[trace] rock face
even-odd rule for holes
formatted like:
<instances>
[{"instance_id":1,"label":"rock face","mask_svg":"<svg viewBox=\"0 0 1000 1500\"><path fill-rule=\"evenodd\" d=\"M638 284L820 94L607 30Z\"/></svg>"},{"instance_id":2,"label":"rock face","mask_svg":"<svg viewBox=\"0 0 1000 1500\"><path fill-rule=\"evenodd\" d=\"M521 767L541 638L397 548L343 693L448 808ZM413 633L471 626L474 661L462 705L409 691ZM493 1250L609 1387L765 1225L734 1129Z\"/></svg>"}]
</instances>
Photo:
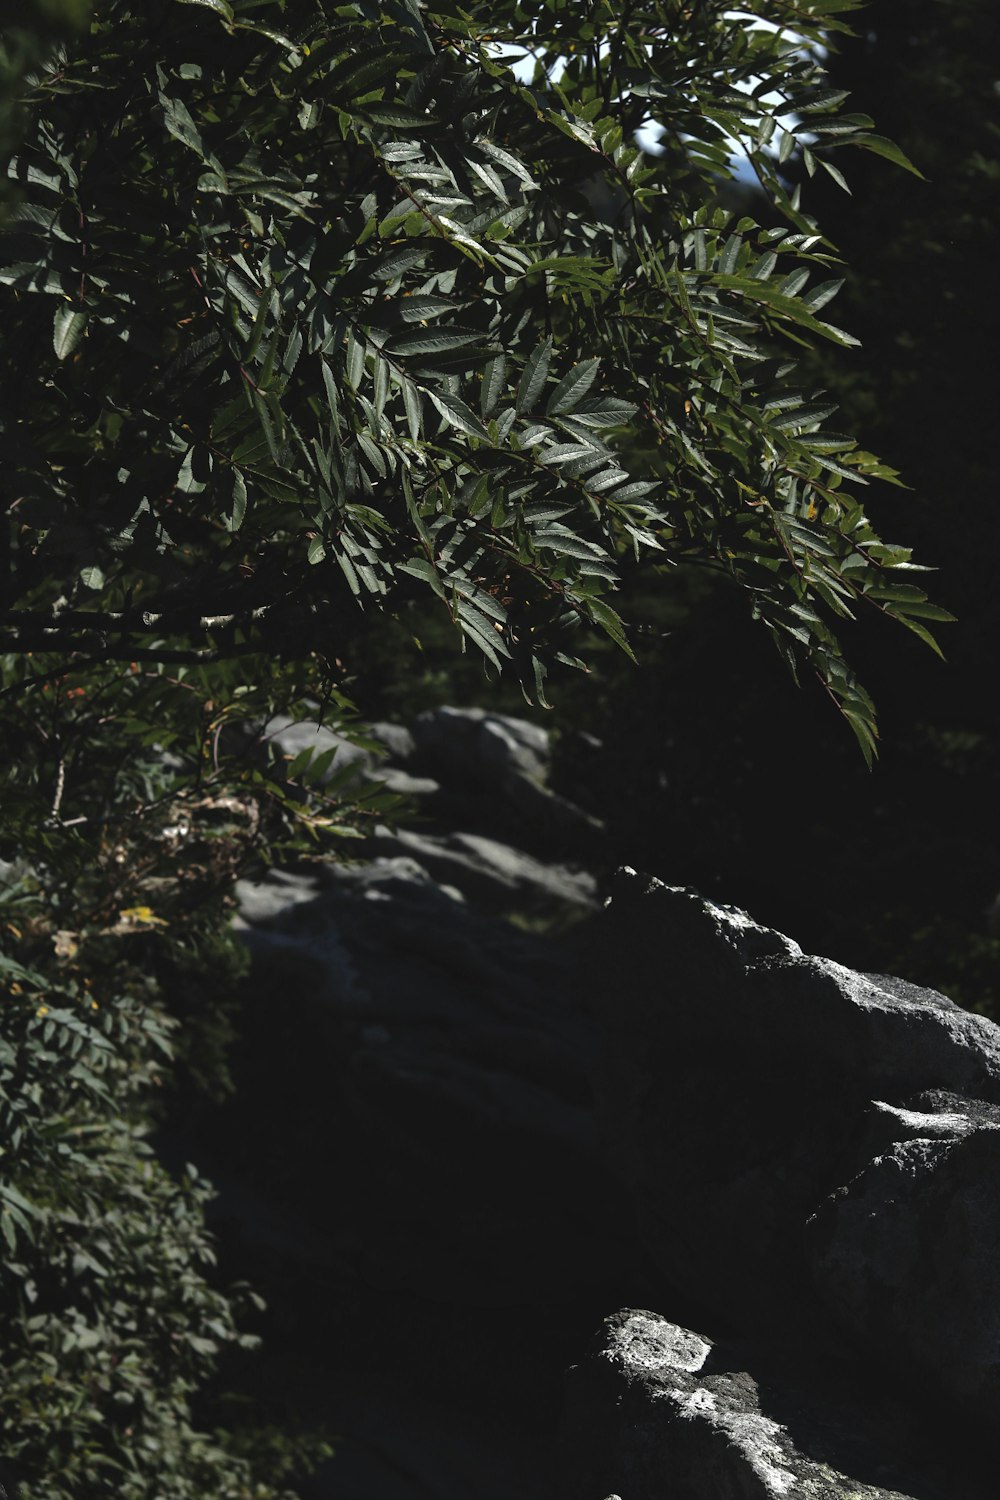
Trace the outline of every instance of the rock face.
<instances>
[{"instance_id":1,"label":"rock face","mask_svg":"<svg viewBox=\"0 0 1000 1500\"><path fill-rule=\"evenodd\" d=\"M860 1354L920 1399L996 1429L1000 1404L1000 1028L935 994L898 980L857 974L829 960L804 955L794 942L694 893L625 871L621 873L589 964L604 1037L601 1084L607 1145L636 1198L646 1243L669 1286L701 1302L721 1325L783 1341Z\"/></svg>"},{"instance_id":2,"label":"rock face","mask_svg":"<svg viewBox=\"0 0 1000 1500\"><path fill-rule=\"evenodd\" d=\"M676 1495L681 1500L901 1500L918 1493L922 1500L959 1500L967 1492L954 1473L943 1472L939 1460L926 1454L915 1430L898 1420L892 1432L872 1412L861 1391L851 1392L850 1373L841 1369L839 1386L831 1377L762 1358L758 1351L709 1340L648 1311L624 1310L606 1319L587 1359L569 1373L559 1500L604 1500L610 1491L633 1500L654 1500ZM898 1477L908 1484L906 1493L894 1487Z\"/></svg>"},{"instance_id":3,"label":"rock face","mask_svg":"<svg viewBox=\"0 0 1000 1500\"><path fill-rule=\"evenodd\" d=\"M868 1346L883 1360L911 1370L928 1389L940 1392L990 1431L1000 1416L1000 1111L995 1106L932 1091L913 1100L911 1110L876 1103L878 1135L859 1173L820 1206L807 1226L806 1253L817 1287L859 1344Z\"/></svg>"},{"instance_id":4,"label":"rock face","mask_svg":"<svg viewBox=\"0 0 1000 1500\"><path fill-rule=\"evenodd\" d=\"M308 746L412 799L417 816L352 846L356 863L280 872L240 889L240 919L255 962L247 1025L259 1024L257 1072L239 1091L255 1108L237 1123L221 1179L229 1202L248 1202L269 1172L271 1205L245 1210L264 1287L304 1331L334 1425L355 1437L308 1493L320 1500L528 1497L540 1500L995 1500L996 1480L975 1478L969 1434L994 1432L1000 1415L1000 1029L924 989L818 958L739 911L625 869L601 910L601 827L553 788L549 736L535 725L480 710L437 709L407 728L380 724L363 752L322 727L275 721L270 733L289 758ZM553 1470L549 1475L560 1371L575 1358ZM586 1355L586 1338L603 1315L624 1303L660 1309L614 1313ZM285 1039L280 1060L266 1053L279 1006Z\"/></svg>"},{"instance_id":5,"label":"rock face","mask_svg":"<svg viewBox=\"0 0 1000 1500\"><path fill-rule=\"evenodd\" d=\"M420 715L414 726L414 766L440 778L452 796L475 800L481 817L484 800L503 810L535 844L540 842L550 849L568 843L575 852L594 852L602 824L550 786L551 748L549 733L538 725L480 709L462 709L443 707Z\"/></svg>"},{"instance_id":6,"label":"rock face","mask_svg":"<svg viewBox=\"0 0 1000 1500\"><path fill-rule=\"evenodd\" d=\"M385 750L360 752L315 725L273 724L273 740L286 755L335 749L331 771L346 763L414 799L415 817L348 846L354 862L270 873L239 888L239 921L254 962L244 1018L251 1072L240 1077L237 1098L254 1104L230 1129L228 1158L205 1166L223 1190L218 1213L228 1213L244 1264L287 1328L296 1370L308 1358L308 1410L344 1439L333 1462L306 1493L320 1500L549 1499L547 1423L557 1405L565 1362L628 1279L630 1211L612 1175L599 1161L591 1086L597 1031L576 978L578 934L599 909L596 877L571 859L572 836L560 842L530 807L563 824L564 802L548 786L548 735L527 723L472 711L441 710L421 718L411 732L378 724L373 737Z\"/></svg>"},{"instance_id":7,"label":"rock face","mask_svg":"<svg viewBox=\"0 0 1000 1500\"><path fill-rule=\"evenodd\" d=\"M408 859L441 885L460 890L487 906L553 913L566 903L584 909L596 909L596 880L576 862L584 851L593 853L601 825L549 785L552 758L548 732L533 723L479 709L443 707L420 714L412 729L382 722L370 725L370 749L362 749L328 727L276 717L267 725L266 738L288 759L309 748L317 755L333 752L321 782L351 766L359 783L372 783L413 801L422 822L416 827L378 826L356 851L363 860Z\"/></svg>"}]
</instances>

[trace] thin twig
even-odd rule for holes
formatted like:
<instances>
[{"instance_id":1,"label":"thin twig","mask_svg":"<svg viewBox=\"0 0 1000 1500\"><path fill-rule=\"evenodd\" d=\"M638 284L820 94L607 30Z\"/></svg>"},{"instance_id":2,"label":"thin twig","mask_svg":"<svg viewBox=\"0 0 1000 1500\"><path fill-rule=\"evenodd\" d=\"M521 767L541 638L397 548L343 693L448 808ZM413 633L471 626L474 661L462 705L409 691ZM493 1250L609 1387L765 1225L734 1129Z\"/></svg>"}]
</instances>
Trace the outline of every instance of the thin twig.
<instances>
[{"instance_id":1,"label":"thin twig","mask_svg":"<svg viewBox=\"0 0 1000 1500\"><path fill-rule=\"evenodd\" d=\"M58 764L55 787L52 805L50 811L50 822L54 823L58 821L59 812L63 798L65 787L66 771L65 758L60 756Z\"/></svg>"}]
</instances>

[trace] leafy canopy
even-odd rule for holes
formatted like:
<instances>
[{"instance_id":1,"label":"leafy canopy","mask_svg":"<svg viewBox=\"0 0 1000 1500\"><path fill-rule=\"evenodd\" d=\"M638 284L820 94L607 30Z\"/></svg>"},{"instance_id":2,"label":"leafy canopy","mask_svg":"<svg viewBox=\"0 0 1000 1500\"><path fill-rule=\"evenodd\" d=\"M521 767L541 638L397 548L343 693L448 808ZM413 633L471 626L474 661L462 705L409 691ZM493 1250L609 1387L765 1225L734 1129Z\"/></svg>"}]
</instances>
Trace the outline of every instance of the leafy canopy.
<instances>
[{"instance_id":1,"label":"leafy canopy","mask_svg":"<svg viewBox=\"0 0 1000 1500\"><path fill-rule=\"evenodd\" d=\"M781 172L792 151L839 182L845 144L906 160L824 81L823 50L857 0L757 0L738 12L716 0L499 0L448 9L414 0L158 0L102 0L88 32L40 69L27 96L27 131L9 170L16 197L0 240L0 301L8 334L1 354L8 522L0 637L9 686L109 663L208 663L263 652L310 660L332 680L363 610L397 611L429 591L469 643L540 698L553 660L576 662L582 625L598 628L629 649L614 597L624 571L695 561L730 574L793 668L813 668L871 754L875 738L874 707L845 662L832 627L865 601L930 640L926 621L945 617L913 584L909 549L878 540L856 488L893 474L826 423L836 408L795 383L795 350L815 339L853 343L826 315L839 284L834 252ZM718 207L717 190L738 141L766 193L768 228ZM660 129L659 155L640 151L634 133L648 121Z\"/></svg>"}]
</instances>

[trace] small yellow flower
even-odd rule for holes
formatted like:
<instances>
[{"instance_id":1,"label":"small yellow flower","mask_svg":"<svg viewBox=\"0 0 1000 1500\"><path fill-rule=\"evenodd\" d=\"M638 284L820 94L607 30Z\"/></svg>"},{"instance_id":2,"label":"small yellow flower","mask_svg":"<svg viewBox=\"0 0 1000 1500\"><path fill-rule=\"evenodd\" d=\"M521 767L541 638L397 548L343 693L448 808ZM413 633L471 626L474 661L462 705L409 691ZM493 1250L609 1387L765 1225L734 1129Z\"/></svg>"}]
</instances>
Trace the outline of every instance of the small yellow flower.
<instances>
[{"instance_id":1,"label":"small yellow flower","mask_svg":"<svg viewBox=\"0 0 1000 1500\"><path fill-rule=\"evenodd\" d=\"M42 1005L37 1008L36 1013L36 1018L42 1018L49 1013L49 1007Z\"/></svg>"},{"instance_id":2,"label":"small yellow flower","mask_svg":"<svg viewBox=\"0 0 1000 1500\"><path fill-rule=\"evenodd\" d=\"M141 905L121 910L119 914L120 922L128 926L163 926L167 925L163 919L155 915L152 909L147 905Z\"/></svg>"}]
</instances>

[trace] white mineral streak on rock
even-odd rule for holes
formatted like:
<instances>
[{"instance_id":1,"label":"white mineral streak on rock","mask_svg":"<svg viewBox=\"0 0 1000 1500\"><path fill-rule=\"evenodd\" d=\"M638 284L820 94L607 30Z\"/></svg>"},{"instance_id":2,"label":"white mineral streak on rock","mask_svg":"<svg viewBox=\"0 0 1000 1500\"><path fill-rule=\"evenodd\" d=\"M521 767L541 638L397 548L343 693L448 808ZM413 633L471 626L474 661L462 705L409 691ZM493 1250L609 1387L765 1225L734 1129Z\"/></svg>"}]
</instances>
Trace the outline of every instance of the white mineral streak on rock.
<instances>
[{"instance_id":1,"label":"white mineral streak on rock","mask_svg":"<svg viewBox=\"0 0 1000 1500\"><path fill-rule=\"evenodd\" d=\"M933 1137L943 1135L966 1135L977 1129L996 1129L1000 1126L985 1125L969 1115L957 1112L943 1112L932 1113L907 1109L881 1100L872 1100L874 1106L879 1112L896 1117L904 1127L925 1137Z\"/></svg>"}]
</instances>

